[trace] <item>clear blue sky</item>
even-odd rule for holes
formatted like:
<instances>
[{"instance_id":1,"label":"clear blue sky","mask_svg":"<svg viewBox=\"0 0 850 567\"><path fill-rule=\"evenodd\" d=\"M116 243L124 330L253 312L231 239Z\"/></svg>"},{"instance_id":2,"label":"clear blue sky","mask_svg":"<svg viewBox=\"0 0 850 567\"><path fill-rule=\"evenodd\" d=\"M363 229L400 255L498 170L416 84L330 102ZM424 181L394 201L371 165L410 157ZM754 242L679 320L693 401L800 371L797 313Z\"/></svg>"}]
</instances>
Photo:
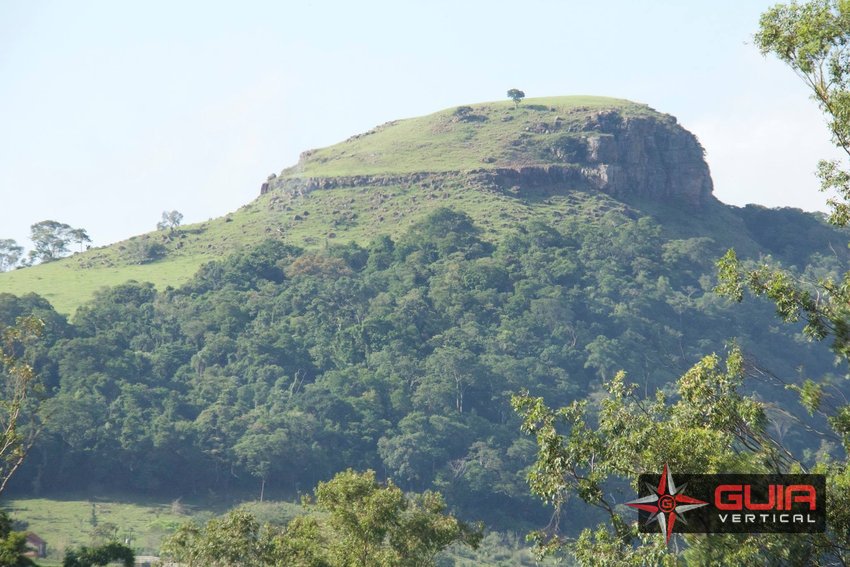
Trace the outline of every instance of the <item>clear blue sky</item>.
<instances>
[{"instance_id":1,"label":"clear blue sky","mask_svg":"<svg viewBox=\"0 0 850 567\"><path fill-rule=\"evenodd\" d=\"M728 203L824 209L813 173L818 158L832 154L824 122L800 81L778 62L763 58L750 43L760 13L773 3L751 0L680 1L662 0L413 1L301 2L257 1L89 1L0 0L0 238L13 238L28 246L28 225L49 218L87 229L98 246L153 229L163 210L179 209L190 223L221 215L254 199L265 176L294 163L302 150L328 145L392 119L418 115L466 103L502 99L507 88L522 88L529 97L589 93L633 99L674 115L703 141L719 198Z\"/></svg>"}]
</instances>

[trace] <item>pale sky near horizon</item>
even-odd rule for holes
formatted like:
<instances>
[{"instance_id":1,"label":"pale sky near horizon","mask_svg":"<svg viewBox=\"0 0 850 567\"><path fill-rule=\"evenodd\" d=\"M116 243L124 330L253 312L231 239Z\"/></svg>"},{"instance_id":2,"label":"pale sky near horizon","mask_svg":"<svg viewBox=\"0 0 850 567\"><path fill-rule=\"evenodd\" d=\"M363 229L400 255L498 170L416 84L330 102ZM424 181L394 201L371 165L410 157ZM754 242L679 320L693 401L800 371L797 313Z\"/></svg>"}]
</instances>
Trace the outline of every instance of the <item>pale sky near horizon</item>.
<instances>
[{"instance_id":1,"label":"pale sky near horizon","mask_svg":"<svg viewBox=\"0 0 850 567\"><path fill-rule=\"evenodd\" d=\"M222 215L255 199L266 176L294 163L302 151L335 143L388 120L425 114L461 104L504 99L507 88L521 88L529 97L577 94L603 95L635 100L676 116L705 146L717 197L726 203L825 209L813 174L818 158L834 156L824 121L799 78L776 60L762 57L751 42L760 14L774 2L751 0L625 0L431 1L291 2L260 1L220 2L0 0L0 238L14 238L28 248L29 225L49 218L87 229L98 246L154 229L163 210L180 210L187 224Z\"/></svg>"}]
</instances>

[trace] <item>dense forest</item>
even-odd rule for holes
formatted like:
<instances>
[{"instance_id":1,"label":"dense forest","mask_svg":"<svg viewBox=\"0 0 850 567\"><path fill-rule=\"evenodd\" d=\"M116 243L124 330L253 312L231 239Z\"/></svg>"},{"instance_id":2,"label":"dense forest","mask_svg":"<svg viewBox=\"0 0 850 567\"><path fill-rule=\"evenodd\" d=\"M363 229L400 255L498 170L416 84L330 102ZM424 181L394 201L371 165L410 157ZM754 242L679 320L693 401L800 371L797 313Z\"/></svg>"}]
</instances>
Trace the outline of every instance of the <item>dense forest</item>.
<instances>
[{"instance_id":1,"label":"dense forest","mask_svg":"<svg viewBox=\"0 0 850 567\"><path fill-rule=\"evenodd\" d=\"M111 490L174 496L204 494L292 497L346 469L372 469L407 490L439 489L461 517L483 519L494 528L538 524L546 512L528 491L525 475L536 454L534 440L520 434L519 419L510 407L510 395L525 389L555 405L598 395L603 382L621 368L648 393L663 388L707 352L723 352L734 338L758 364L789 381L807 373L829 376L832 361L791 328L779 326L767 302L731 306L713 292L715 264L725 245L705 236L671 239L656 221L612 211L593 222L577 220L554 227L537 222L523 225L495 244L484 240L467 215L441 208L395 240L382 235L365 248L351 243L308 252L274 240L206 266L185 286L158 291L150 284L133 282L103 290L68 321L39 296L0 295L0 325L32 312L47 323L34 355L35 366L46 385L48 425L13 484L17 493L47 494L75 490ZM838 259L786 245L773 236L775 257L762 260L802 266L812 276L834 272ZM753 232L772 233L777 214L788 217L784 230L802 231L821 222L799 212L742 211ZM769 381L752 383L764 399L789 407L795 397ZM787 444L803 448L809 441L785 422L778 408L771 416ZM589 515L568 525L570 530L588 525Z\"/></svg>"}]
</instances>

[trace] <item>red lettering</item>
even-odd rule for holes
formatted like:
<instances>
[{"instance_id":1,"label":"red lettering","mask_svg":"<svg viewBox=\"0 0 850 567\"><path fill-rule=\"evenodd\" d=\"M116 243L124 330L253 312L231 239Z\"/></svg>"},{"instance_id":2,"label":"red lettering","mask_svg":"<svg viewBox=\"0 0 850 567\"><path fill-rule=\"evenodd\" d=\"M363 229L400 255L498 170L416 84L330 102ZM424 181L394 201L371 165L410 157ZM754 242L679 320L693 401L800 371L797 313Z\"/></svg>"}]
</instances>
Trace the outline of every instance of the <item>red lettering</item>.
<instances>
[{"instance_id":1,"label":"red lettering","mask_svg":"<svg viewBox=\"0 0 850 567\"><path fill-rule=\"evenodd\" d=\"M817 506L816 499L816 492L814 487L810 485L789 485L785 490L785 495L786 505L789 510L794 503L809 503L809 510L816 510Z\"/></svg>"},{"instance_id":2,"label":"red lettering","mask_svg":"<svg viewBox=\"0 0 850 567\"><path fill-rule=\"evenodd\" d=\"M744 485L744 497L745 507L750 510L770 510L774 509L775 503L775 491L777 487L776 485L768 485L768 501L765 503L755 503L751 501L751 485Z\"/></svg>"},{"instance_id":3,"label":"red lettering","mask_svg":"<svg viewBox=\"0 0 850 567\"><path fill-rule=\"evenodd\" d=\"M715 492L715 507L720 510L742 510L742 497L740 493L742 489L742 485L736 485L724 484L716 487Z\"/></svg>"},{"instance_id":4,"label":"red lettering","mask_svg":"<svg viewBox=\"0 0 850 567\"><path fill-rule=\"evenodd\" d=\"M768 485L767 502L752 502L752 485L746 485L724 484L716 486L714 503L717 510L732 511L740 511L744 509L756 511L774 510L791 510L794 504L808 504L810 510L817 510L816 491L813 485Z\"/></svg>"}]
</instances>

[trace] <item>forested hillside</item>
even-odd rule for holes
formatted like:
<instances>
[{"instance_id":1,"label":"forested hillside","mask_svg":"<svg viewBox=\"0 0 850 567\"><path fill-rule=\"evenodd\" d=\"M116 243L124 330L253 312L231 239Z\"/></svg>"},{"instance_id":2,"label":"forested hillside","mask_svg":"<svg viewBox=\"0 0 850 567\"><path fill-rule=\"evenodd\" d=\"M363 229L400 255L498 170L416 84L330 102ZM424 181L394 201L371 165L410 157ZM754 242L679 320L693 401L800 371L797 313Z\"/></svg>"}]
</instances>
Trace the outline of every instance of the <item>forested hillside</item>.
<instances>
[{"instance_id":1,"label":"forested hillside","mask_svg":"<svg viewBox=\"0 0 850 567\"><path fill-rule=\"evenodd\" d=\"M438 488L464 517L483 519L491 526L516 528L522 520L539 522L544 509L529 495L524 472L535 456L536 444L521 435L509 395L525 389L556 404L596 395L602 382L622 367L649 392L664 386L706 353L723 351L728 340L737 339L749 356L785 379L831 372L831 360L788 329L776 325L771 306L751 304L732 309L714 293L714 262L731 239L763 246L775 259L819 275L834 270L829 240L814 238L808 247L785 244L770 231L780 230L844 237L808 214L752 209L733 211L743 230L738 234L707 234L705 224L674 222L676 237L656 219L619 210L562 220L555 226L536 221L518 226L495 243L482 239L482 230L464 213L441 208L394 239L381 235L366 246L348 244L305 250L273 240L221 261L208 263L185 286L158 291L150 283L130 283L102 290L69 321L38 296L0 295L0 324L12 324L18 315L34 313L48 322L35 359L49 396L49 425L15 482L15 492L56 494L71 490L113 490L165 495L234 494L292 496L346 468L373 469L408 489ZM788 405L793 397L768 383L758 385L765 398ZM793 445L807 442L791 429L785 440ZM589 520L573 520L573 529Z\"/></svg>"}]
</instances>

